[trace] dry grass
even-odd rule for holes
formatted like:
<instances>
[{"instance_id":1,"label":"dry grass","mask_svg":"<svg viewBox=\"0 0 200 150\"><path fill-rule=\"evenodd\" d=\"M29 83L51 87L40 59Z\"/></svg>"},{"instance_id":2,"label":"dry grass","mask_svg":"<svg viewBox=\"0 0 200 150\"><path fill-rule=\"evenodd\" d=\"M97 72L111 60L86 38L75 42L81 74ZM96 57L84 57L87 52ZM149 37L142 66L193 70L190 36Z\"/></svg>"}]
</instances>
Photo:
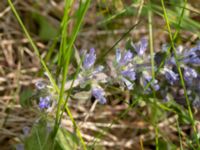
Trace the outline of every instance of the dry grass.
<instances>
[{"instance_id":1,"label":"dry grass","mask_svg":"<svg viewBox=\"0 0 200 150\"><path fill-rule=\"evenodd\" d=\"M27 126L31 127L37 119L38 115L34 110L22 108L19 104L19 96L23 89L30 88L34 89L33 85L38 79L38 73L40 70L40 64L19 26L6 1L4 0L0 4L0 136L0 150L12 149L14 144L18 143L20 141L19 137L23 137L22 132L23 127ZM84 138L90 145L98 132L103 135L103 139L96 143L96 145L105 146L105 149L128 149L141 149L142 145L143 145L145 149L153 149L152 141L155 139L155 132L153 127L144 116L149 114L148 109L144 106L139 106L135 109L130 110L125 117L119 117L121 113L125 111L128 107L128 105L122 103L123 97L119 100L112 99L111 96L110 104L103 107L91 103L77 104L78 100L70 103L70 107L72 111L73 115L81 129ZM37 25L31 18L31 12L38 12L49 20L55 28L58 27L59 21L63 12L63 3L51 0L48 4L39 0L37 3L37 7L33 7L35 3L31 0L24 1L20 0L16 0L14 3L19 11L33 38L40 50L43 57L45 55L51 42L44 41L38 36ZM112 46L115 41L124 33L131 23L133 18L126 18L122 20L117 20L123 28L118 28L111 31L98 29L94 24L97 23L101 15L97 16L99 17L94 16L96 9L95 7L89 10L88 16L85 21L85 25L78 37L76 44L77 47L86 48L95 47L102 50ZM178 145L179 141L177 131L176 122L177 116L169 114L168 118L158 123L159 129L163 135L173 141ZM136 31L131 31L130 36L137 38L148 34L143 21ZM163 32L163 30L158 30L154 32L154 36L159 38L155 43L155 47L157 48L161 45L159 44L167 41L166 36ZM70 130L74 130L72 124L66 115L62 122L62 126ZM190 127L185 125L182 129L183 143L185 146L184 139ZM124 46L123 41L119 45ZM127 96L125 92L124 96L125 100ZM162 23L157 26L163 26ZM192 38L197 39L194 35ZM112 126L109 125L114 121Z\"/></svg>"}]
</instances>

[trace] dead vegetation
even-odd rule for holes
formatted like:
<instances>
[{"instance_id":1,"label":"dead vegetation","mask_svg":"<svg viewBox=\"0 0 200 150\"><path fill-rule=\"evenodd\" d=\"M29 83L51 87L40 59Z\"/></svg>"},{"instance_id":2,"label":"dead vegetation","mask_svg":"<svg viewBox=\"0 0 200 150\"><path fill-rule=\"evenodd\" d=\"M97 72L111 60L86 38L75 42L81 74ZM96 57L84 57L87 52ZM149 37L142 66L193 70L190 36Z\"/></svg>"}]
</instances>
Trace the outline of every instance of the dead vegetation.
<instances>
[{"instance_id":1,"label":"dead vegetation","mask_svg":"<svg viewBox=\"0 0 200 150\"><path fill-rule=\"evenodd\" d=\"M23 137L22 129L26 126L31 127L37 119L38 115L34 109L28 109L20 107L20 94L24 89L29 88L34 89L34 83L38 80L40 75L42 75L39 61L30 46L28 41L11 11L6 1L4 0L0 4L0 136L0 149L5 150L12 149L14 145L20 142L20 138ZM127 104L123 103L124 100L127 96L125 92L125 95L119 99L110 100L110 104L103 107L91 103L77 104L78 99L70 104L73 115L82 132L83 138L90 144L94 144L101 149L113 149L117 150L140 149L143 147L147 150L156 148L152 141L155 139L155 130L151 123L143 118L149 115L149 110L144 106L137 106L136 108L128 108ZM55 36L55 35L49 38L47 34L43 37L42 32L42 25L39 25L38 20L33 17L33 15L38 13L47 19L47 20L53 28L58 28L63 11L63 2L51 0L49 2L28 0L27 1L19 0L15 0L14 3L31 34L43 57L45 56ZM102 30L101 27L95 26L102 16L94 16L97 8L92 6L88 13L88 16L84 22L84 26L77 39L76 46L83 48L96 47L100 50L104 50L112 46L127 30L131 25L133 17L128 18L118 19L112 30ZM177 132L177 115L169 114L169 116L157 124L161 133L159 136L168 137L167 141L174 141L178 146L179 142L179 136ZM130 32L130 36L136 38L146 35L148 31L146 29L144 20L136 30ZM158 29L153 35L160 38L155 43L155 47L158 48L162 42L167 41L165 33ZM73 125L66 115L62 122L62 126L72 131L73 131ZM183 126L182 129L183 145L187 146L183 138L189 134L190 134L190 126ZM122 116L123 112L125 112L127 108L129 109L126 115ZM99 140L94 138L98 135L103 138ZM196 36L191 36L191 38L196 39ZM125 45L122 41L119 45ZM93 6L97 4L92 3Z\"/></svg>"}]
</instances>

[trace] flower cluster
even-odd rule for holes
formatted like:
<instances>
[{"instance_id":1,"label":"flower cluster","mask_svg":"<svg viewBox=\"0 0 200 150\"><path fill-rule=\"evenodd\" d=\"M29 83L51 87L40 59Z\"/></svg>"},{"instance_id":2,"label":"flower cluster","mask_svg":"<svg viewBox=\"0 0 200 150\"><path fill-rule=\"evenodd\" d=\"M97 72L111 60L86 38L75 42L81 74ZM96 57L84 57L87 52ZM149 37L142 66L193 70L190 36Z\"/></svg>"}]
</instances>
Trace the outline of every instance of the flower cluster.
<instances>
[{"instance_id":1,"label":"flower cluster","mask_svg":"<svg viewBox=\"0 0 200 150\"><path fill-rule=\"evenodd\" d=\"M183 47L184 46L177 46L176 51L177 51L176 56L176 58L174 53L173 52L171 57L168 56L164 64L164 66L162 70L162 73L169 84L167 87L165 84L165 89L163 91L165 90L165 93L170 93L169 89L178 88L176 89L182 88L179 73L176 64L179 63L185 84L188 91L187 93L189 98L197 108L196 102L199 101L200 95L199 96L200 88L198 78L200 77L198 73L198 68L200 64L200 43L197 44L197 45L193 47L188 49ZM165 47L165 50L156 54L158 56L167 56L167 49L171 47ZM159 57L157 57L155 61L159 62L160 65L160 62ZM172 95L176 101L176 97L178 99L180 98L175 96L177 95ZM174 89L173 91L172 93L174 93ZM184 96L182 92L183 98ZM184 99L181 101L185 101ZM178 95L180 95L180 94L176 94Z\"/></svg>"},{"instance_id":2,"label":"flower cluster","mask_svg":"<svg viewBox=\"0 0 200 150\"><path fill-rule=\"evenodd\" d=\"M91 69L89 68L93 67L94 64L96 59L95 49L93 48L91 48L89 53L87 54L86 54L83 64L84 69Z\"/></svg>"},{"instance_id":3,"label":"flower cluster","mask_svg":"<svg viewBox=\"0 0 200 150\"><path fill-rule=\"evenodd\" d=\"M131 101L136 97L158 98L166 102L172 98L183 104L185 101L184 91L179 79L184 79L189 100L193 106L200 108L200 77L199 73L200 69L198 68L200 64L200 44L190 49L185 49L181 46L177 47L177 51L176 55L172 52L171 56L168 56L169 45L163 46L164 50L155 53L154 58L155 64L153 72L149 57L145 56L148 45L147 39L143 38L138 42L129 44L129 48L123 50L118 48L116 50L114 59L108 61L109 69L105 68L104 72L104 66L95 66L96 56L95 48L92 48L84 55L80 71L76 80L68 80L63 90L69 91L69 82L70 84L70 99L75 97L76 93L78 99L85 98L83 99L95 98L95 103L105 104L108 102L107 95L111 95L106 89L115 86L123 91L131 91ZM48 118L42 119L46 116L46 112L51 112L57 103L53 100L56 96L50 86L41 81L34 83L38 93L36 93L37 97L36 99L38 108L43 114L38 124L38 129L45 124L45 128L41 130L43 134L51 135L53 130L52 125L47 123ZM31 131L26 126L23 130L24 134L27 138L36 133ZM17 150L22 150L26 148L26 143L24 144L15 145ZM180 70L182 73L183 77L178 74ZM71 87L71 83L76 83L75 86ZM64 109L62 102L61 104L61 109ZM178 63L181 68L176 68ZM109 75L105 74L109 72ZM40 122L42 126L39 126ZM34 138L29 138L30 140Z\"/></svg>"},{"instance_id":4,"label":"flower cluster","mask_svg":"<svg viewBox=\"0 0 200 150\"><path fill-rule=\"evenodd\" d=\"M165 77L168 82L172 85L178 80L178 74L174 72L166 67L165 66L164 71Z\"/></svg>"},{"instance_id":5,"label":"flower cluster","mask_svg":"<svg viewBox=\"0 0 200 150\"><path fill-rule=\"evenodd\" d=\"M104 104L106 103L106 98L104 97L105 93L102 88L98 85L97 87L96 83L97 81L101 81L97 79L96 76L97 75L102 72L104 68L103 66L99 66L95 68L94 67L95 62L96 60L96 56L95 49L93 48L91 48L89 52L89 53L86 54L84 59L83 62L83 68L82 73L79 74L79 79L80 85L81 87L85 87L87 84L91 84L93 88L92 87L91 94L91 95L95 97L95 98L99 103Z\"/></svg>"},{"instance_id":6,"label":"flower cluster","mask_svg":"<svg viewBox=\"0 0 200 150\"><path fill-rule=\"evenodd\" d=\"M133 65L131 65L131 63L133 59L133 54L130 50L126 51L122 54L120 50L121 49L116 49L116 57L114 63L113 62L115 69L116 75L118 78L120 80L126 85L129 90L133 89L133 85L134 84L130 83L136 79L136 75L135 71L133 67Z\"/></svg>"},{"instance_id":7,"label":"flower cluster","mask_svg":"<svg viewBox=\"0 0 200 150\"><path fill-rule=\"evenodd\" d=\"M151 65L148 65L148 58L144 59L145 52L148 46L148 42L146 38L142 38L139 42L135 43L131 43L132 48L127 50L122 51L117 47L115 54L115 58L112 64L114 74L110 77L112 82L108 83L117 82L122 87L128 88L126 89L131 90L137 89L137 86L143 87L143 94L147 94L153 91L162 93L166 93L166 90L170 90L170 87L178 86L182 87L179 81L180 78L177 70L176 63L176 59L172 53L172 56L167 58L161 71L159 74L160 79L153 79L150 74L149 68L151 68ZM198 65L199 63L200 56L198 55L200 51L200 43L198 45L184 52L184 48L181 46L177 47L178 60L181 65L181 67L186 85L192 85L193 80L197 79L199 75L196 70L187 65ZM87 53L83 62L83 67L86 73L85 76L88 81L95 80L94 75L99 73L103 71L103 67L98 67L94 69L94 65L96 57L95 50L91 49L89 53ZM106 103L105 93L98 83L97 80L94 85L98 86L92 86L91 93L102 105ZM159 65L163 61L164 55L166 55L168 47L166 45L163 50L155 54L155 62L158 62L159 58ZM168 83L168 88L161 89L165 83L164 80ZM160 65L154 67L155 71ZM91 81L90 84L94 84ZM162 98L165 99L165 97Z\"/></svg>"},{"instance_id":8,"label":"flower cluster","mask_svg":"<svg viewBox=\"0 0 200 150\"><path fill-rule=\"evenodd\" d=\"M41 81L39 81L35 83L35 85L40 94L38 95L40 95L38 105L41 110L46 110L50 108L52 104L52 103L51 97L48 91L46 91L47 89L47 85Z\"/></svg>"},{"instance_id":9,"label":"flower cluster","mask_svg":"<svg viewBox=\"0 0 200 150\"><path fill-rule=\"evenodd\" d=\"M50 106L50 97L48 96L44 97L40 97L39 101L39 105L40 109L48 109Z\"/></svg>"},{"instance_id":10,"label":"flower cluster","mask_svg":"<svg viewBox=\"0 0 200 150\"><path fill-rule=\"evenodd\" d=\"M193 67L198 67L196 66L200 65L200 43L197 44L197 45L193 47L188 50L189 49L184 49L184 47L182 46L178 46L177 49L177 55L178 53L177 59L178 57L177 61L181 64L181 67L183 74L184 79L187 85L191 85L193 80L197 78L198 77L198 73L197 72ZM169 83L172 85L177 81L179 80L179 76L177 71L175 72L173 71L178 69L175 69L174 70L170 69L170 65L172 69L173 68L176 68L176 60L174 56L170 57L172 58L168 58L168 59L165 63L164 69L163 69L165 73L165 76Z\"/></svg>"},{"instance_id":11,"label":"flower cluster","mask_svg":"<svg viewBox=\"0 0 200 150\"><path fill-rule=\"evenodd\" d=\"M79 85L83 88L87 86L88 85L92 84L93 79L95 78L97 74L101 73L103 71L104 67L100 65L95 68L94 67L95 62L96 60L96 56L95 49L93 48L91 48L88 54L87 52L83 61L82 71L78 74L78 79Z\"/></svg>"},{"instance_id":12,"label":"flower cluster","mask_svg":"<svg viewBox=\"0 0 200 150\"><path fill-rule=\"evenodd\" d=\"M147 49L148 44L147 39L143 38L142 37L141 41L137 42L139 43L133 44L132 42L132 45L139 56L142 56L145 52Z\"/></svg>"},{"instance_id":13,"label":"flower cluster","mask_svg":"<svg viewBox=\"0 0 200 150\"><path fill-rule=\"evenodd\" d=\"M147 40L144 38L142 38L142 40L135 44L132 43L132 49L133 47L134 51L129 50L125 50L123 54L120 50L121 49L116 49L116 54L115 61L113 62L117 78L125 84L128 89L128 90L132 90L134 86L134 82L136 79L136 72L135 65L138 63L135 61L135 57L137 56L142 57L144 54L147 48L148 44ZM135 54L137 55L134 55Z\"/></svg>"},{"instance_id":14,"label":"flower cluster","mask_svg":"<svg viewBox=\"0 0 200 150\"><path fill-rule=\"evenodd\" d=\"M200 65L200 43L198 43L198 45L192 48L188 51L185 52L183 57L182 60L185 64L191 64Z\"/></svg>"},{"instance_id":15,"label":"flower cluster","mask_svg":"<svg viewBox=\"0 0 200 150\"><path fill-rule=\"evenodd\" d=\"M143 90L138 91L143 94L150 94L154 91L161 94L158 95L164 95L163 99L165 99L166 93L170 92L171 89L177 87L181 87L180 81L180 77L176 65L177 61L179 61L185 82L187 86L192 87L194 81L200 78L196 69L196 68L200 63L200 44L188 50L183 48L183 46L177 46L177 55L176 60L173 52L171 57L167 56L167 52L170 47L166 43L166 45L162 47L162 50L156 53L154 59L157 65L153 67L156 71L164 59L165 61L161 69L156 78L152 78L151 73L151 66L149 62L149 58L144 56L148 46L148 41L146 38L142 38L139 42L135 43L131 43L131 48L126 50L122 50L117 48L115 52L115 59L112 60L112 64L109 66L113 72L111 76L104 74L104 66L95 66L96 56L95 48L91 48L84 56L84 57L80 73L78 75L77 82L81 89L86 89L87 85L89 85L91 94L100 104L104 104L107 102L106 97L106 93L103 89L105 84L117 83L119 87L125 89L135 91L139 94L137 90L143 88ZM51 97L50 95L42 95L39 99L38 105L41 110L44 110L50 108L52 104ZM38 90L44 90L47 86L41 82L37 82L35 85ZM200 91L200 86L199 86L193 91ZM155 79L159 76L159 80Z\"/></svg>"},{"instance_id":16,"label":"flower cluster","mask_svg":"<svg viewBox=\"0 0 200 150\"><path fill-rule=\"evenodd\" d=\"M197 78L198 76L197 72L193 69L188 67L185 67L184 70L184 77L185 81L189 84L192 84L193 79Z\"/></svg>"}]
</instances>

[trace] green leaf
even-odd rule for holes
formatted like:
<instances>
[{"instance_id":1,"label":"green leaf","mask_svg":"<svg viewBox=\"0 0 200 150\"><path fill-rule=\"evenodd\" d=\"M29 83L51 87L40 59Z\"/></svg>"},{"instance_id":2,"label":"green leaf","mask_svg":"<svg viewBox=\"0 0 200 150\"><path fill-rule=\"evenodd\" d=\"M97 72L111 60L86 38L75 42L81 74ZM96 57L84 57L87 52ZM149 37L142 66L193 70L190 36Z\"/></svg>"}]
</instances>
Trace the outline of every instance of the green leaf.
<instances>
[{"instance_id":1,"label":"green leaf","mask_svg":"<svg viewBox=\"0 0 200 150\"><path fill-rule=\"evenodd\" d=\"M38 22L39 26L39 35L41 39L46 40L51 40L55 38L56 38L58 30L56 30L56 29L45 17L40 15L41 14L34 14L33 16L36 21Z\"/></svg>"},{"instance_id":2,"label":"green leaf","mask_svg":"<svg viewBox=\"0 0 200 150\"><path fill-rule=\"evenodd\" d=\"M20 104L22 107L26 107L31 105L31 101L33 93L32 89L28 88L23 91L22 92L20 95Z\"/></svg>"},{"instance_id":3,"label":"green leaf","mask_svg":"<svg viewBox=\"0 0 200 150\"><path fill-rule=\"evenodd\" d=\"M79 142L79 140L77 136L69 131L65 130L67 129L60 128L57 133L56 137L56 141L57 143L56 147L60 147L63 150L76 150L78 146ZM55 150L57 150L56 148Z\"/></svg>"},{"instance_id":4,"label":"green leaf","mask_svg":"<svg viewBox=\"0 0 200 150\"><path fill-rule=\"evenodd\" d=\"M53 150L53 145L54 141L53 143L52 139L50 135L50 132L47 126L47 123L45 119L40 119L38 123L34 125L31 131L31 134L26 138L24 142L25 148L27 150Z\"/></svg>"},{"instance_id":5,"label":"green leaf","mask_svg":"<svg viewBox=\"0 0 200 150\"><path fill-rule=\"evenodd\" d=\"M161 139L159 139L158 146L160 148L162 148L162 150L176 150L177 148L175 145L168 141L165 141Z\"/></svg>"}]
</instances>

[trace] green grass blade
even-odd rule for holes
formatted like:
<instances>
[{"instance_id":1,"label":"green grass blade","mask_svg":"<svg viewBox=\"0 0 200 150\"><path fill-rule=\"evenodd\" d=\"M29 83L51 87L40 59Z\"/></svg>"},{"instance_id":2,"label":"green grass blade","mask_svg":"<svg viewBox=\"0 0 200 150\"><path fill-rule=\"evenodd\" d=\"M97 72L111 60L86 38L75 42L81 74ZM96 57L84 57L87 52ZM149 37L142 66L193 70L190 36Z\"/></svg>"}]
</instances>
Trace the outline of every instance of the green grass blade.
<instances>
[{"instance_id":1,"label":"green grass blade","mask_svg":"<svg viewBox=\"0 0 200 150\"><path fill-rule=\"evenodd\" d=\"M196 141L198 145L199 149L200 148L199 141L197 135L197 131L195 126L195 122L192 111L190 105L189 99L188 98L187 91L183 77L182 72L181 70L179 61L178 61L176 49L174 44L174 40L173 39L171 30L167 14L165 7L164 2L165 1L161 0L164 16L164 18L166 22L167 27L170 39L172 48L175 56L176 63L180 78L182 87L183 87L184 91L184 96L185 96L188 109L188 111L192 124L193 129L196 135L195 138L196 136ZM187 2L186 0L185 0L185 6ZM183 13L182 14L183 16Z\"/></svg>"},{"instance_id":2,"label":"green grass blade","mask_svg":"<svg viewBox=\"0 0 200 150\"><path fill-rule=\"evenodd\" d=\"M72 36L71 36L67 47L66 48L64 47L62 51L63 51L62 53L64 54L63 59L63 65L62 63L63 69L62 76L61 89L60 91L58 105L56 114L55 127L55 134L58 130L58 129L60 121L61 117L60 119L61 108L63 104L64 88L65 83L67 78L68 69L70 60L71 59L72 49L74 42L77 36L80 29L81 24L88 8L90 3L90 0L85 0L87 1L81 1L79 7L77 14L77 18L76 23L72 32ZM81 135L78 129L78 133L84 150L87 149L83 139ZM73 123L75 123L74 119L73 119L72 115L69 110L67 106L66 109L68 114L71 118ZM67 100L66 101L67 103Z\"/></svg>"},{"instance_id":3,"label":"green grass blade","mask_svg":"<svg viewBox=\"0 0 200 150\"><path fill-rule=\"evenodd\" d=\"M151 68L152 78L153 82L155 80L155 76L154 61L154 54L153 39L153 33L152 20L152 16L151 1L149 1L149 6L150 8L148 12L148 17L149 33L149 42L151 61ZM158 150L159 149L158 136L159 138L158 133L157 118L153 123L153 124L155 128L155 132L156 138L155 140L156 144L156 150ZM157 108L155 95L155 91L153 91L154 99L154 109L151 110L153 110L155 115L157 114Z\"/></svg>"},{"instance_id":4,"label":"green grass blade","mask_svg":"<svg viewBox=\"0 0 200 150\"><path fill-rule=\"evenodd\" d=\"M50 80L50 81L54 88L57 92L59 95L60 91L60 90L56 84L56 83L51 74L44 61L41 57L38 49L34 43L27 30L18 14L12 2L10 1L12 0L8 0L8 2L11 8L17 19L29 41L34 50L36 54L40 60L40 61L44 68L47 73L47 75ZM73 116L69 108L68 107L67 105L66 108L64 109L66 109L71 121L74 123L72 124L76 124L73 118ZM82 142L83 140L81 136L81 134L79 134L79 138L80 138ZM77 131L80 133L79 129L77 127ZM63 101L63 98L60 100Z\"/></svg>"}]
</instances>

